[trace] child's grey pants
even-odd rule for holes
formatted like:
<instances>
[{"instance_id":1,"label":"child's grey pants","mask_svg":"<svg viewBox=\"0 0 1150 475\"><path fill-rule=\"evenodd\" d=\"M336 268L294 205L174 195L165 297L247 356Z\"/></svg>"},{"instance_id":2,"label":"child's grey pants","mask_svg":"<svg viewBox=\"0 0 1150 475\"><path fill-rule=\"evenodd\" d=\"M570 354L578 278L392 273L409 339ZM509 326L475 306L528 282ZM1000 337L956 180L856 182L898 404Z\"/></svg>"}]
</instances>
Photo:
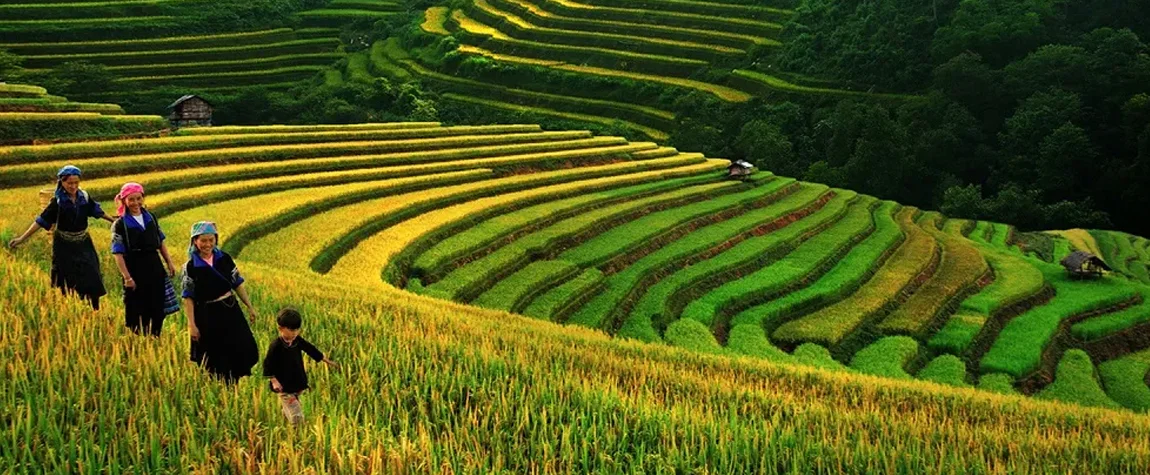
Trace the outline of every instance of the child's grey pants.
<instances>
[{"instance_id":1,"label":"child's grey pants","mask_svg":"<svg viewBox=\"0 0 1150 475\"><path fill-rule=\"evenodd\" d=\"M289 422L293 424L297 424L303 421L304 416L299 398L299 393L280 393L280 398L282 409Z\"/></svg>"}]
</instances>

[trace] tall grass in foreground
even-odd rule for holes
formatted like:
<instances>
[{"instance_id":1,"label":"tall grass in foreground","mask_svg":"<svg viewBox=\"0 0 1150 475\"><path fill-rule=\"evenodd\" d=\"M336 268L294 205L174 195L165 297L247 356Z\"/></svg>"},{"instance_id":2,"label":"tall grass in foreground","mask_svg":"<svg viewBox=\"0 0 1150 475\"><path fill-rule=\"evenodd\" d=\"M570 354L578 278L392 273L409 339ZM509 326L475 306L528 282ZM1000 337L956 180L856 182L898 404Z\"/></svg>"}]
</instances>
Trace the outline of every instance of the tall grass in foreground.
<instances>
[{"instance_id":1,"label":"tall grass in foreground","mask_svg":"<svg viewBox=\"0 0 1150 475\"><path fill-rule=\"evenodd\" d=\"M263 350L274 333L272 314L280 304L300 305L305 316L305 336L345 365L338 371L312 366L313 392L303 398L309 421L295 431L285 426L276 401L257 377L230 389L210 380L188 362L184 318L171 318L159 340L131 336L122 328L121 305L112 297L97 314L49 289L43 267L0 253L0 472L300 472L323 473L433 472L437 473L668 472L737 473L769 472L984 473L1143 473L1150 464L1150 417L907 382L781 366L748 359L719 358L664 347L612 340L602 333L479 310L389 290L368 294L241 262L262 317L253 328ZM42 247L20 251L43 262Z\"/></svg>"}]
</instances>

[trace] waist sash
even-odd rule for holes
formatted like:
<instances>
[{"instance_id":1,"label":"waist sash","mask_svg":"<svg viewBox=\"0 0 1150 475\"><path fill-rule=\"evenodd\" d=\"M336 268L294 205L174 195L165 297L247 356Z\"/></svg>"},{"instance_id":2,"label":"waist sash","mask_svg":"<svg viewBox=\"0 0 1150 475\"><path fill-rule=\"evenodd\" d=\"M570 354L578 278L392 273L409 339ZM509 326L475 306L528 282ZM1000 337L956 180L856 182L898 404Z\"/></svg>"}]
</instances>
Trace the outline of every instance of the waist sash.
<instances>
[{"instance_id":1,"label":"waist sash","mask_svg":"<svg viewBox=\"0 0 1150 475\"><path fill-rule=\"evenodd\" d=\"M58 229L54 231L55 235L66 241L73 242L82 242L89 238L89 234L87 230L79 231L74 232L64 231Z\"/></svg>"}]
</instances>

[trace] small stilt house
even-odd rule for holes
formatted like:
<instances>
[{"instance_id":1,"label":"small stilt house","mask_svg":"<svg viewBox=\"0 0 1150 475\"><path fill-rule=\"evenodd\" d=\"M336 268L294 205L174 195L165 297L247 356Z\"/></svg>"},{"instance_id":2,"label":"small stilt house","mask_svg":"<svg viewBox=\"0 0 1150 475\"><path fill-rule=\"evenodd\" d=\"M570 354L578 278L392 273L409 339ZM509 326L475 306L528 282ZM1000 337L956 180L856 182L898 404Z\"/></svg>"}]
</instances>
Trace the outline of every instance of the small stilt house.
<instances>
[{"instance_id":1,"label":"small stilt house","mask_svg":"<svg viewBox=\"0 0 1150 475\"><path fill-rule=\"evenodd\" d=\"M739 160L737 161L732 161L728 168L728 178L744 179L753 172L754 166L746 161Z\"/></svg>"},{"instance_id":2,"label":"small stilt house","mask_svg":"<svg viewBox=\"0 0 1150 475\"><path fill-rule=\"evenodd\" d=\"M1113 271L1099 256L1083 251L1075 251L1061 261L1061 263L1074 278L1093 278L1101 275L1105 271Z\"/></svg>"},{"instance_id":3,"label":"small stilt house","mask_svg":"<svg viewBox=\"0 0 1150 475\"><path fill-rule=\"evenodd\" d=\"M213 106L207 101L195 95L185 95L178 99L168 107L169 111L169 122L173 128L177 128L189 126L210 126L212 118Z\"/></svg>"}]
</instances>

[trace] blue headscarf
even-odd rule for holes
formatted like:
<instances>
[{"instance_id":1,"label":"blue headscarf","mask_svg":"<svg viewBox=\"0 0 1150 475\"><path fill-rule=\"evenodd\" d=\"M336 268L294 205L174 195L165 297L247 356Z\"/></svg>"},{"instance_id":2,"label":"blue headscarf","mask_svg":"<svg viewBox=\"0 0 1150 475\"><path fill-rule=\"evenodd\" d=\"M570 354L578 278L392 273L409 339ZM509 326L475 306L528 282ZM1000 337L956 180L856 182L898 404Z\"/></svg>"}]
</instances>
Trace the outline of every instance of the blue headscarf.
<instances>
[{"instance_id":1,"label":"blue headscarf","mask_svg":"<svg viewBox=\"0 0 1150 475\"><path fill-rule=\"evenodd\" d=\"M55 192L55 196L58 204L62 205L69 200L68 194L64 189L62 183L69 176L81 176L81 170L77 167L70 165L66 165L59 170L57 174L57 184ZM82 204L84 200L83 195L78 190L76 205Z\"/></svg>"},{"instance_id":2,"label":"blue headscarf","mask_svg":"<svg viewBox=\"0 0 1150 475\"><path fill-rule=\"evenodd\" d=\"M188 250L189 259L193 258L197 253L197 249L195 245L195 240L198 236L206 234L212 234L216 236L217 242L216 241L217 247L212 250L218 249L218 232L215 223L210 221L201 221L192 225L190 236L190 244Z\"/></svg>"}]
</instances>

